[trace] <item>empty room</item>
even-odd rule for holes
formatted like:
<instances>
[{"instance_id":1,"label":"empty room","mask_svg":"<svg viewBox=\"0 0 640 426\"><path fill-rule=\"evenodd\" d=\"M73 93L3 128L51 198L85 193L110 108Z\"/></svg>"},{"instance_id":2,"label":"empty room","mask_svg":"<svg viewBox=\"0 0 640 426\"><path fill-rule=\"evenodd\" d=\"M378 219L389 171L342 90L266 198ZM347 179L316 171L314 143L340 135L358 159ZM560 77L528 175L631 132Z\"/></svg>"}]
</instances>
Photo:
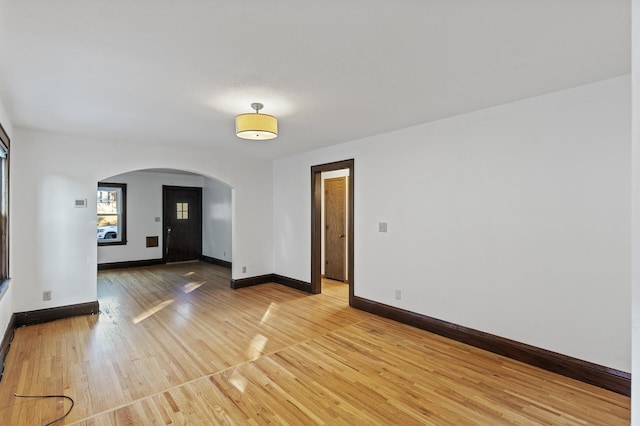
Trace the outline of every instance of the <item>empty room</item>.
<instances>
[{"instance_id":1,"label":"empty room","mask_svg":"<svg viewBox=\"0 0 640 426\"><path fill-rule=\"evenodd\" d=\"M0 0L0 401L0 423L9 425L270 424L640 424L634 380L640 324L640 231L640 118L640 47L639 0L506 0L294 2L117 1L103 2Z\"/></svg>"}]
</instances>

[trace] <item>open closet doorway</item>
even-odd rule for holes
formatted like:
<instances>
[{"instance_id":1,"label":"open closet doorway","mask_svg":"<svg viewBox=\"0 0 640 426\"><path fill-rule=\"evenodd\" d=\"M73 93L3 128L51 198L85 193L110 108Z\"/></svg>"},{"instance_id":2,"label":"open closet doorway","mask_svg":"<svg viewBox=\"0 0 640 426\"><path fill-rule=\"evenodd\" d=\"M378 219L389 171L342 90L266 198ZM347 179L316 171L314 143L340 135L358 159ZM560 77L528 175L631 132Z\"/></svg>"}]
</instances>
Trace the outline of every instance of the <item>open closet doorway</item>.
<instances>
[{"instance_id":1,"label":"open closet doorway","mask_svg":"<svg viewBox=\"0 0 640 426\"><path fill-rule=\"evenodd\" d=\"M312 195L311 216L312 222L311 249L311 287L312 293L321 293L323 277L336 284L340 282L347 283L350 305L354 294L353 288L354 240L354 160L346 160L338 162L314 166L311 171Z\"/></svg>"},{"instance_id":2,"label":"open closet doorway","mask_svg":"<svg viewBox=\"0 0 640 426\"><path fill-rule=\"evenodd\" d=\"M321 268L321 273L324 278L345 283L348 282L347 275L347 246L348 242L347 233L347 193L348 169L322 173L323 195L322 223L321 230L323 234L322 242L323 244Z\"/></svg>"}]
</instances>

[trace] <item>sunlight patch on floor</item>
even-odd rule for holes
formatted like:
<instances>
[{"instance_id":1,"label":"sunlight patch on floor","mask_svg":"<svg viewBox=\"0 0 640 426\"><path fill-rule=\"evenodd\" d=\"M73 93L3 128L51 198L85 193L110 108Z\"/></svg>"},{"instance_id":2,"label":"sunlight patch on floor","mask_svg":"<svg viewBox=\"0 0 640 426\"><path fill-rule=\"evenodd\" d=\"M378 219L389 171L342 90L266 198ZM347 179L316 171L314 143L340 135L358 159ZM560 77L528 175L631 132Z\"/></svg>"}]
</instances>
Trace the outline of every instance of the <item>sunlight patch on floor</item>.
<instances>
[{"instance_id":1,"label":"sunlight patch on floor","mask_svg":"<svg viewBox=\"0 0 640 426\"><path fill-rule=\"evenodd\" d=\"M230 383L237 389L241 392L244 393L245 390L248 382L247 379L242 376L238 371L239 370L235 370L232 374L230 379L229 380Z\"/></svg>"},{"instance_id":2,"label":"sunlight patch on floor","mask_svg":"<svg viewBox=\"0 0 640 426\"><path fill-rule=\"evenodd\" d=\"M205 281L201 281L203 282L190 282L186 284L183 286L183 290L186 294L190 293L195 290L207 282Z\"/></svg>"},{"instance_id":3,"label":"sunlight patch on floor","mask_svg":"<svg viewBox=\"0 0 640 426\"><path fill-rule=\"evenodd\" d=\"M171 299L160 303L137 316L132 320L133 324L137 324L142 321L158 312L174 302L174 301L175 300Z\"/></svg>"},{"instance_id":4,"label":"sunlight patch on floor","mask_svg":"<svg viewBox=\"0 0 640 426\"><path fill-rule=\"evenodd\" d=\"M247 355L252 361L256 359L261 355L266 344L268 340L268 338L258 333L252 340L246 353Z\"/></svg>"},{"instance_id":5,"label":"sunlight patch on floor","mask_svg":"<svg viewBox=\"0 0 640 426\"><path fill-rule=\"evenodd\" d=\"M278 310L279 308L278 304L274 303L276 302L271 302L268 308L264 314L260 322L261 326L264 322L265 324L272 312L273 311L274 312Z\"/></svg>"}]
</instances>

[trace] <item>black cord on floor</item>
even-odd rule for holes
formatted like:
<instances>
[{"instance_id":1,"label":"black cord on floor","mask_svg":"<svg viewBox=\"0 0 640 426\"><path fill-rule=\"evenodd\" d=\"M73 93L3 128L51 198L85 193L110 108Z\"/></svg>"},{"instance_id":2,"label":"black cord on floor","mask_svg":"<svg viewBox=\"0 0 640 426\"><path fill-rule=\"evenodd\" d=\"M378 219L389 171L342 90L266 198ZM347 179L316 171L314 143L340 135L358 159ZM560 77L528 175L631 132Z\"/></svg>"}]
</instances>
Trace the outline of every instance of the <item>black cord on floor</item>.
<instances>
[{"instance_id":1,"label":"black cord on floor","mask_svg":"<svg viewBox=\"0 0 640 426\"><path fill-rule=\"evenodd\" d=\"M24 398L64 398L68 399L71 403L71 405L65 414L58 418L52 421L45 424L44 426L49 426L54 424L68 416L74 406L74 401L71 397L64 395L22 395L15 393L14 394L15 397Z\"/></svg>"}]
</instances>

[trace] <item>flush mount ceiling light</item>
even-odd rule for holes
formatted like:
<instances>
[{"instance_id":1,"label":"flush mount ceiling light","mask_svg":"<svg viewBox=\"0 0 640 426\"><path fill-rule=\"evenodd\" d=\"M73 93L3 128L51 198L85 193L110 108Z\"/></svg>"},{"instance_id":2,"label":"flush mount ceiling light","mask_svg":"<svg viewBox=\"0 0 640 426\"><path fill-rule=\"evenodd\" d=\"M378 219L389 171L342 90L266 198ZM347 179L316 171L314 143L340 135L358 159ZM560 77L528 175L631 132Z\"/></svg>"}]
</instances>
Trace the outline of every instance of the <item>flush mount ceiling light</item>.
<instances>
[{"instance_id":1,"label":"flush mount ceiling light","mask_svg":"<svg viewBox=\"0 0 640 426\"><path fill-rule=\"evenodd\" d=\"M255 113L249 113L238 115L236 118L236 135L241 138L255 140L266 140L276 138L278 134L278 125L277 118L266 114L260 114L259 111L263 108L263 104L259 103L252 103L251 106L255 111Z\"/></svg>"}]
</instances>

